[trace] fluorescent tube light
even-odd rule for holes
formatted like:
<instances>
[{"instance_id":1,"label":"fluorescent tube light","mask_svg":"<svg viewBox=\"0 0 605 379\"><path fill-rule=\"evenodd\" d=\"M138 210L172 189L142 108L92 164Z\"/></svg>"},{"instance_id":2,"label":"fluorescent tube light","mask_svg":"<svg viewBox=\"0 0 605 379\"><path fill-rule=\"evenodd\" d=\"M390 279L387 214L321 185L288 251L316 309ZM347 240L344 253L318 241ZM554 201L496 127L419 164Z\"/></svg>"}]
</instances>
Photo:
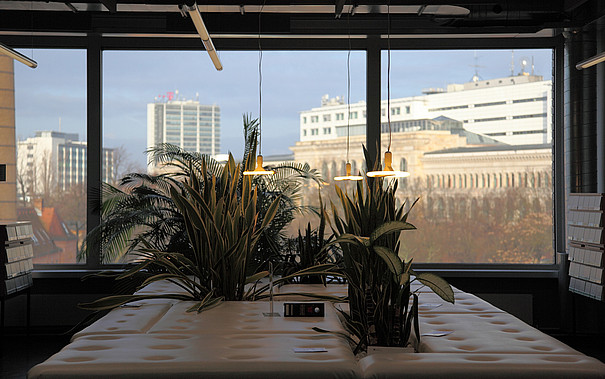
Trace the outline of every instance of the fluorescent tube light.
<instances>
[{"instance_id":1,"label":"fluorescent tube light","mask_svg":"<svg viewBox=\"0 0 605 379\"><path fill-rule=\"evenodd\" d=\"M0 52L32 68L36 68L37 66L37 62L27 57L13 49L1 43L0 44Z\"/></svg>"},{"instance_id":2,"label":"fluorescent tube light","mask_svg":"<svg viewBox=\"0 0 605 379\"><path fill-rule=\"evenodd\" d=\"M196 3L191 6L184 6L188 12L201 39L203 43L204 47L208 53L215 67L218 71L222 71L223 67L218 56L211 39L207 29L204 23Z\"/></svg>"},{"instance_id":3,"label":"fluorescent tube light","mask_svg":"<svg viewBox=\"0 0 605 379\"><path fill-rule=\"evenodd\" d=\"M602 62L605 61L605 51L594 56L582 61L577 64L576 65L576 69L581 70L581 69L585 69Z\"/></svg>"}]
</instances>

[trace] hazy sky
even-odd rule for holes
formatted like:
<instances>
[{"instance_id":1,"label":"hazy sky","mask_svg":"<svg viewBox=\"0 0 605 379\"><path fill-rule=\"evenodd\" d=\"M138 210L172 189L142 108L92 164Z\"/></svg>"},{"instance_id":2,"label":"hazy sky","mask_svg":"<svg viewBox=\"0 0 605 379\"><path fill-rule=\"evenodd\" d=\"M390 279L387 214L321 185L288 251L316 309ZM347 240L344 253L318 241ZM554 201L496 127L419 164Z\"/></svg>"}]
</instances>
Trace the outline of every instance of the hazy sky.
<instances>
[{"instance_id":1,"label":"hazy sky","mask_svg":"<svg viewBox=\"0 0 605 379\"><path fill-rule=\"evenodd\" d=\"M242 114L248 113L257 118L259 109L258 74L258 52L220 52L224 70L217 73L205 52L138 52L110 51L104 53L103 88L103 115L104 147L124 146L133 160L143 166L145 162L147 105L157 96L178 90L181 98L198 99L202 104L219 104L221 111L221 153L233 152L236 157L241 156L243 147ZM299 112L320 105L322 95L345 96L347 92L347 52L313 52L262 52L263 155L288 153L299 137ZM21 49L22 53L38 60L39 68L31 69L15 61L16 122L18 139L25 139L38 130L58 130L79 133L81 140L85 140L86 108L85 52L81 50L41 50ZM511 50L466 50L462 51L393 51L391 57L391 98L419 95L424 87L444 87L447 83L462 83L470 80L476 70L483 80L511 75ZM523 58L529 63L525 71L531 71L532 56L535 64L535 73L550 80L552 59L550 50L514 50L515 74L520 71ZM351 55L351 103L365 99L365 52L353 51ZM383 55L382 99L386 99L386 51Z\"/></svg>"}]
</instances>

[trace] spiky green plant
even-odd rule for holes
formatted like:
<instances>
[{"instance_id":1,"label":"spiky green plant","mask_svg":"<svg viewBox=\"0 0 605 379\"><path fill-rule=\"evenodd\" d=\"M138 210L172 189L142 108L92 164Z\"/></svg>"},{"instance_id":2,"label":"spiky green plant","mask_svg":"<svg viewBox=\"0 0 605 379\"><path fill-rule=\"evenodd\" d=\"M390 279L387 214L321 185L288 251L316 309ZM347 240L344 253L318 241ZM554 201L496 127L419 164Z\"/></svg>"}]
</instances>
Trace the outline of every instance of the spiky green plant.
<instances>
[{"instance_id":1,"label":"spiky green plant","mask_svg":"<svg viewBox=\"0 0 605 379\"><path fill-rule=\"evenodd\" d=\"M156 186L151 189L134 187L134 194L144 201L130 203L132 195L118 190L102 204L112 211L109 224L103 224L92 234L97 240L88 240L87 249L95 243L118 250L127 247L137 258L128 270L119 275L116 279L126 279L142 274L147 277L141 286L160 280L169 280L185 290L187 294L143 295L119 295L107 297L81 306L86 309L98 310L111 308L132 301L158 297L198 301L191 309L198 311L218 303L221 299L238 300L259 298L269 288L265 285L249 285L268 275L266 271L251 270L262 237L271 238L280 233L283 224L272 224L279 215L287 221L295 208L292 198L285 203L283 197L295 197L297 186L287 184L293 179L285 175L264 183L257 178L243 177L243 170L251 167L255 154L255 141L247 148L244 164L236 164L231 154L226 165L221 165L208 156L188 153L174 146L164 145L150 152L155 161L172 167L171 174L144 178ZM162 230L161 239L154 234L158 226L166 226L161 213L153 208L159 201L175 219L171 235ZM151 238L144 238L140 232L133 241L126 237L142 224L122 218L139 211L145 219L143 234ZM297 275L324 275L324 271L329 272L331 265L310 267ZM186 238L186 248L178 250L167 249L166 241L173 241L178 236ZM301 177L314 175L314 171L284 166ZM283 189L282 193L267 196L266 188ZM150 205L151 209L137 209L142 204ZM256 128L251 133L248 139L255 140ZM285 276L274 284L292 279ZM244 124L256 125L244 117ZM272 228L273 235L266 232ZM120 237L112 240L111 235ZM292 204L288 208L282 204Z\"/></svg>"},{"instance_id":2,"label":"spiky green plant","mask_svg":"<svg viewBox=\"0 0 605 379\"><path fill-rule=\"evenodd\" d=\"M169 191L172 200L183 217L186 232L192 251L190 256L176 252L164 252L149 248L142 250L143 258L129 270L122 274L119 278L126 278L147 269L152 265L162 268L160 272L148 278L143 285L160 280L169 280L186 290L187 294L139 295L122 295L110 296L91 303L81 304L81 308L97 310L111 308L128 302L150 298L170 298L182 300L195 300L196 304L190 310L200 311L223 300L242 300L258 295L258 289L246 287L265 276L268 272L260 272L248 277L246 273L246 269L261 235L271 222L276 214L280 202L278 197L269 206L261 222L259 221L258 200L258 189L252 185L252 178L243 178L241 191L237 190L242 168L230 156L220 175L215 175L209 172L203 159L199 168L201 176L197 175L195 170L190 170L190 177L178 185L173 185ZM324 267L318 267L315 271L321 271Z\"/></svg>"},{"instance_id":3,"label":"spiky green plant","mask_svg":"<svg viewBox=\"0 0 605 379\"><path fill-rule=\"evenodd\" d=\"M182 182L193 174L199 178L203 176L201 170L203 161L207 173L220 177L224 166L208 155L188 152L174 145L162 144L148 150L150 162L167 167L167 172L157 175L134 173L126 175L117 187L104 183L102 189L96 200L90 200L101 213L102 222L87 235L79 255L80 261L98 251L104 263L119 263L133 258L144 259L141 250L176 251L189 255L191 247L185 233L185 224L181 213L170 196L170 187L182 188ZM316 171L308 166L294 163L284 163L273 168L277 174L269 178L254 177L251 184L258 189L257 206L259 213L259 222L263 221L264 215L273 201L279 198L280 204L278 211L270 225L265 228L249 263L248 274L266 267L267 262L274 259L283 246L286 238L283 234L283 229L293 218L296 213L308 211L306 207L299 206L302 183L302 178L322 182ZM258 129L258 122L244 115L243 119L245 140L244 159L239 171L253 167ZM241 194L244 176L240 175L237 184L237 191Z\"/></svg>"},{"instance_id":4,"label":"spiky green plant","mask_svg":"<svg viewBox=\"0 0 605 379\"><path fill-rule=\"evenodd\" d=\"M289 252L283 255L283 275L288 275L306 268L322 264L333 264L338 266L342 258L335 246L331 249L325 247L334 239L333 233L327 237L325 236L326 224L328 217L323 205L320 205L320 210L319 214L320 222L317 228L312 229L311 222L307 224L304 235L298 230L298 236L289 240L288 247ZM305 283L326 284L326 276L305 276L293 278L293 282ZM332 277L336 280L341 278Z\"/></svg>"},{"instance_id":5,"label":"spiky green plant","mask_svg":"<svg viewBox=\"0 0 605 379\"><path fill-rule=\"evenodd\" d=\"M397 187L397 180L390 181L377 178L357 183L356 191L350 196L336 186L336 191L343 211L341 216L336 206L332 203L332 227L337 238L333 243L342 247L344 268L342 272L348 283L348 298L350 306L350 313L342 312L347 329L355 336L356 353L369 345L388 346L407 346L413 326L418 337L418 296L411 291L411 281L416 280L429 287L444 300L454 303L453 291L447 282L432 273L415 273L411 268L411 260L406 262L398 256L400 235L402 231L416 229L413 225L407 222L409 209L406 213L406 203L397 208L395 194Z\"/></svg>"}]
</instances>

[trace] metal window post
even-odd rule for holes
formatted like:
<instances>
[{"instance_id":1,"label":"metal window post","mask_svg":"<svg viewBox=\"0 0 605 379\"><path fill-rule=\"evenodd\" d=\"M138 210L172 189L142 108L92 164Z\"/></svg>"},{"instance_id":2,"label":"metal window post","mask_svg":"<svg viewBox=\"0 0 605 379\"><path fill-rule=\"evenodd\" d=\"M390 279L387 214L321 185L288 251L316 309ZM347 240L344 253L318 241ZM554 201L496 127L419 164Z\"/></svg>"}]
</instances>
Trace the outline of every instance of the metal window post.
<instances>
[{"instance_id":1,"label":"metal window post","mask_svg":"<svg viewBox=\"0 0 605 379\"><path fill-rule=\"evenodd\" d=\"M366 145L371 161L367 162L367 170L373 169L376 160L380 161L381 145L381 71L381 39L380 35L371 35L367 37L366 58Z\"/></svg>"},{"instance_id":2,"label":"metal window post","mask_svg":"<svg viewBox=\"0 0 605 379\"><path fill-rule=\"evenodd\" d=\"M101 157L102 147L102 59L101 36L97 34L89 34L89 41L87 49L87 136L87 203L90 203L93 198L101 196L101 183L102 161ZM100 212L87 206L87 233L99 225L101 220ZM92 255L88 257L87 266L91 268L96 268L100 263L100 251L95 251Z\"/></svg>"}]
</instances>

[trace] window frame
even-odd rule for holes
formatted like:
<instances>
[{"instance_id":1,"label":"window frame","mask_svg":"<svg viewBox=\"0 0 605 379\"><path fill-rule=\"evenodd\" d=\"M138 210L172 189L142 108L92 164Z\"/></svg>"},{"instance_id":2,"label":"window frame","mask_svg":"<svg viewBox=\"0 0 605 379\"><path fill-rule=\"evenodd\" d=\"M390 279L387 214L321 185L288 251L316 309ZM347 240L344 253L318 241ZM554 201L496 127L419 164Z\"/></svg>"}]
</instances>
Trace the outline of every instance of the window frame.
<instances>
[{"instance_id":1,"label":"window frame","mask_svg":"<svg viewBox=\"0 0 605 379\"><path fill-rule=\"evenodd\" d=\"M531 265L513 264L440 264L430 263L414 265L420 271L429 269L453 276L526 277L556 277L562 265L558 262L559 254L566 252L565 227L565 211L563 113L564 40L562 36L517 38L483 37L459 39L445 38L410 38L390 36L390 50L439 50L474 49L478 50L547 48L553 50L553 177L553 254L556 263ZM86 51L87 136L88 146L87 164L88 200L100 193L102 154L102 90L103 52L110 50L193 50L205 54L200 45L199 39L174 36L103 36L97 33L90 33L86 35L37 35L33 48L40 49L82 49ZM371 123L371 106L380 119L381 113L380 95L376 96L376 84L380 93L380 80L381 52L387 49L387 36L367 35L366 38L349 39L344 36L314 38L307 36L285 38L275 37L263 38L263 50L271 51L340 50L361 50L366 52L366 82L374 87L366 89L368 109L367 125ZM88 272L106 269L120 269L117 265L101 264L98 252L83 264L35 265L35 275L39 277L59 276L64 277L78 276ZM257 45L253 36L243 37L233 38L214 38L214 43L218 51L257 51ZM16 48L32 48L32 41L32 37L7 33L3 38L3 42ZM100 213L87 206L87 232L100 224ZM380 133L366 130L366 145L371 146L380 140Z\"/></svg>"}]
</instances>

